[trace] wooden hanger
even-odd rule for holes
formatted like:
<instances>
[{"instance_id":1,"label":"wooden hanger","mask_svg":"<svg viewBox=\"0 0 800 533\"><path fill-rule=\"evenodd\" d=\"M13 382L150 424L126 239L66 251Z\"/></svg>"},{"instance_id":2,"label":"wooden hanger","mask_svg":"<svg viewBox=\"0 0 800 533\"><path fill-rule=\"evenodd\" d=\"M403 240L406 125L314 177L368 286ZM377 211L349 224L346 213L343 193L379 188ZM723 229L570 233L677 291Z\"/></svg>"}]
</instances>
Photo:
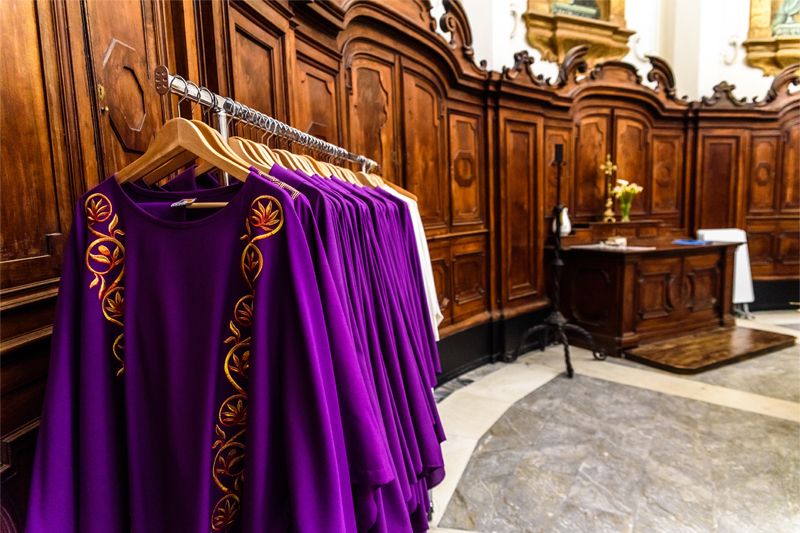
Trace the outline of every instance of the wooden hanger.
<instances>
[{"instance_id":1,"label":"wooden hanger","mask_svg":"<svg viewBox=\"0 0 800 533\"><path fill-rule=\"evenodd\" d=\"M118 172L116 178L120 184L144 178L147 184L151 184L194 161L199 157L243 182L249 173L248 168L220 153L208 142L197 126L188 120L180 118L175 118L166 122L159 131L147 151L138 159Z\"/></svg>"},{"instance_id":2,"label":"wooden hanger","mask_svg":"<svg viewBox=\"0 0 800 533\"><path fill-rule=\"evenodd\" d=\"M262 172L268 172L272 165L272 164L264 161L259 157L258 159L253 155L241 138L237 137L229 139L231 150L241 158L248 162L249 166L253 166Z\"/></svg>"},{"instance_id":3,"label":"wooden hanger","mask_svg":"<svg viewBox=\"0 0 800 533\"><path fill-rule=\"evenodd\" d=\"M222 138L220 133L203 122L198 120L190 121L195 125L209 144L219 153L242 166L249 167L249 161L241 157L235 152L230 147ZM201 175L215 168L211 162L206 161L196 169L196 174Z\"/></svg>"},{"instance_id":4,"label":"wooden hanger","mask_svg":"<svg viewBox=\"0 0 800 533\"><path fill-rule=\"evenodd\" d=\"M384 182L385 185L391 188L400 194L412 200L417 203L419 203L417 196L410 192L406 190L391 182Z\"/></svg>"}]
</instances>

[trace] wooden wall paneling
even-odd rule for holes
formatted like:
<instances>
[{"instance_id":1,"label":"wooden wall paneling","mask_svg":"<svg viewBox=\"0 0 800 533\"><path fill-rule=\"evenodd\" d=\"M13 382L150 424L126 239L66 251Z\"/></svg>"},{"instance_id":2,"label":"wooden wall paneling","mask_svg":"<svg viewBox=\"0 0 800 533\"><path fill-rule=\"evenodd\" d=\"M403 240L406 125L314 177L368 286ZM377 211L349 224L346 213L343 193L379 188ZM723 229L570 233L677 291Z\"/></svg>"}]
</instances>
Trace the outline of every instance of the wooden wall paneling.
<instances>
[{"instance_id":1,"label":"wooden wall paneling","mask_svg":"<svg viewBox=\"0 0 800 533\"><path fill-rule=\"evenodd\" d=\"M102 173L106 176L126 166L143 154L166 115L152 81L155 67L167 61L164 37L165 27L163 5L161 1L120 0L111 10L102 2L84 0L90 57L92 61L95 102L99 125L103 159Z\"/></svg>"},{"instance_id":2,"label":"wooden wall paneling","mask_svg":"<svg viewBox=\"0 0 800 533\"><path fill-rule=\"evenodd\" d=\"M601 217L604 209L605 187L605 176L599 168L604 162L606 155L611 153L609 143L611 113L607 110L594 110L576 119L575 163L575 201L574 218L579 220L588 221Z\"/></svg>"},{"instance_id":3,"label":"wooden wall paneling","mask_svg":"<svg viewBox=\"0 0 800 533\"><path fill-rule=\"evenodd\" d=\"M777 206L778 172L780 134L772 132L754 133L751 140L751 160L747 183L748 190L747 199L747 215L775 215Z\"/></svg>"},{"instance_id":4,"label":"wooden wall paneling","mask_svg":"<svg viewBox=\"0 0 800 533\"><path fill-rule=\"evenodd\" d=\"M537 119L520 120L520 115L501 111L500 118L502 125L500 144L500 214L502 238L501 245L502 261L500 266L503 283L503 301L505 306L519 299L523 303L539 294L539 283L542 267L536 247L541 244L539 233L542 223L538 218L537 202L541 199L537 193L536 176L540 156L538 152L541 123Z\"/></svg>"},{"instance_id":5,"label":"wooden wall paneling","mask_svg":"<svg viewBox=\"0 0 800 533\"><path fill-rule=\"evenodd\" d=\"M351 152L363 155L376 161L381 167L381 175L385 180L402 185L398 165L400 158L399 138L397 131L399 120L399 112L396 97L398 91L396 79L397 66L395 54L369 43L357 42L345 51L347 88L348 144L346 145Z\"/></svg>"},{"instance_id":6,"label":"wooden wall paneling","mask_svg":"<svg viewBox=\"0 0 800 533\"><path fill-rule=\"evenodd\" d=\"M402 63L403 95L403 141L404 145L403 162L405 186L411 192L417 196L420 214L427 230L446 230L450 221L449 207L450 199L446 168L446 135L447 123L445 117L444 96L433 75L414 63L403 58Z\"/></svg>"},{"instance_id":7,"label":"wooden wall paneling","mask_svg":"<svg viewBox=\"0 0 800 533\"><path fill-rule=\"evenodd\" d=\"M794 121L785 128L783 134L783 160L780 187L780 209L782 213L797 215L800 211L800 121Z\"/></svg>"},{"instance_id":8,"label":"wooden wall paneling","mask_svg":"<svg viewBox=\"0 0 800 533\"><path fill-rule=\"evenodd\" d=\"M328 142L340 145L339 106L340 99L338 93L339 88L338 77L338 70L330 70L314 64L312 59L298 54L297 70L298 76L296 90L292 92L298 100L296 105L297 114L294 122L297 128Z\"/></svg>"},{"instance_id":9,"label":"wooden wall paneling","mask_svg":"<svg viewBox=\"0 0 800 533\"><path fill-rule=\"evenodd\" d=\"M264 12L247 9L249 3L229 3L228 13L231 65L228 87L231 97L245 105L284 122L288 121L288 102L286 97L287 77L287 60L291 53L286 48L286 29L276 25L282 19L271 12ZM238 135L251 134L252 130L237 127ZM272 15L268 20L266 15Z\"/></svg>"},{"instance_id":10,"label":"wooden wall paneling","mask_svg":"<svg viewBox=\"0 0 800 533\"><path fill-rule=\"evenodd\" d=\"M750 257L751 267L752 274L754 278L762 278L772 276L774 272L775 250L775 236L776 222L773 220L757 220L748 222L747 229L748 248Z\"/></svg>"},{"instance_id":11,"label":"wooden wall paneling","mask_svg":"<svg viewBox=\"0 0 800 533\"><path fill-rule=\"evenodd\" d=\"M566 164L562 166L561 195L561 204L568 208L570 216L574 216L574 200L575 188L573 184L573 176L576 165L574 160L570 160L569 154L573 154L572 128L567 126L560 126L545 124L544 131L545 141L544 162L544 217L548 220L552 220L552 210L557 204L557 167L552 164L555 160L555 144L562 144L564 148L564 156ZM547 228L551 227L547 222Z\"/></svg>"},{"instance_id":12,"label":"wooden wall paneling","mask_svg":"<svg viewBox=\"0 0 800 533\"><path fill-rule=\"evenodd\" d=\"M774 272L775 275L784 277L787 276L797 279L800 275L800 220L795 218L780 220L777 224L775 230L775 240L776 258Z\"/></svg>"},{"instance_id":13,"label":"wooden wall paneling","mask_svg":"<svg viewBox=\"0 0 800 533\"><path fill-rule=\"evenodd\" d=\"M453 321L453 303L452 280L450 245L449 241L443 240L437 241L429 241L429 250L431 258L433 274L435 284L440 308L444 317L440 326L440 330L451 325Z\"/></svg>"},{"instance_id":14,"label":"wooden wall paneling","mask_svg":"<svg viewBox=\"0 0 800 533\"><path fill-rule=\"evenodd\" d=\"M451 253L453 304L453 322L459 322L479 313L488 311L486 235L479 235L452 240L450 249Z\"/></svg>"},{"instance_id":15,"label":"wooden wall paneling","mask_svg":"<svg viewBox=\"0 0 800 533\"><path fill-rule=\"evenodd\" d=\"M651 177L652 171L650 150L651 146L651 127L647 120L642 114L622 109L614 111L612 160L618 168L615 178L638 184L644 187L644 191L640 194L635 196L631 208L631 215L649 215L649 207L653 189Z\"/></svg>"},{"instance_id":16,"label":"wooden wall paneling","mask_svg":"<svg viewBox=\"0 0 800 533\"><path fill-rule=\"evenodd\" d=\"M696 229L735 227L738 205L738 192L743 166L743 140L744 134L739 130L726 130L717 129L709 131L701 131L698 140L698 149L695 219Z\"/></svg>"},{"instance_id":17,"label":"wooden wall paneling","mask_svg":"<svg viewBox=\"0 0 800 533\"><path fill-rule=\"evenodd\" d=\"M681 132L661 131L656 130L653 134L652 165L652 178L650 186L651 190L649 211L653 218L672 215L679 216L681 212L683 195L684 159L684 137Z\"/></svg>"},{"instance_id":18,"label":"wooden wall paneling","mask_svg":"<svg viewBox=\"0 0 800 533\"><path fill-rule=\"evenodd\" d=\"M460 110L448 109L449 178L451 201L451 223L454 228L469 229L474 226L482 227L486 224L485 209L485 172L482 155L483 151L482 132L484 127L481 115L466 113Z\"/></svg>"}]
</instances>

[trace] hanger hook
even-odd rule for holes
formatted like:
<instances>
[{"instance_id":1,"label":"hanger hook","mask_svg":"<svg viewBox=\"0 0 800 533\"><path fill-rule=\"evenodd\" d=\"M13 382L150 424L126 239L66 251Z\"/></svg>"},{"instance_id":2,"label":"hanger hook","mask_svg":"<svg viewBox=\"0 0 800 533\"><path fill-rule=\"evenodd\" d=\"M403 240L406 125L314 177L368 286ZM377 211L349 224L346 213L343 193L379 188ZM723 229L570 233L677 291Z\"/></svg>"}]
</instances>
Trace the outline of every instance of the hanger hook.
<instances>
[{"instance_id":1,"label":"hanger hook","mask_svg":"<svg viewBox=\"0 0 800 533\"><path fill-rule=\"evenodd\" d=\"M236 102L229 97L225 97L223 105L223 110L226 111L226 131L231 132L230 126L232 122L235 118ZM224 106L230 102L230 113L228 113Z\"/></svg>"},{"instance_id":2,"label":"hanger hook","mask_svg":"<svg viewBox=\"0 0 800 533\"><path fill-rule=\"evenodd\" d=\"M180 118L182 118L181 112L180 105L188 96L188 91L189 87L186 81L181 75L176 75L172 77L175 79L179 79L183 82L184 86L184 90L182 95L179 99L177 104L178 116Z\"/></svg>"},{"instance_id":3,"label":"hanger hook","mask_svg":"<svg viewBox=\"0 0 800 533\"><path fill-rule=\"evenodd\" d=\"M193 82L188 80L187 85L193 86L196 90L198 94L197 99L197 100L192 106L190 111L190 115L193 117L193 113L196 106L200 103L201 97L201 91L199 86Z\"/></svg>"},{"instance_id":4,"label":"hanger hook","mask_svg":"<svg viewBox=\"0 0 800 533\"><path fill-rule=\"evenodd\" d=\"M215 95L207 88L204 86L199 88L200 96L201 98L204 91L209 95L209 99L212 104L206 109L201 109L201 119L203 113L208 113L209 117L212 109L216 107L216 102Z\"/></svg>"}]
</instances>

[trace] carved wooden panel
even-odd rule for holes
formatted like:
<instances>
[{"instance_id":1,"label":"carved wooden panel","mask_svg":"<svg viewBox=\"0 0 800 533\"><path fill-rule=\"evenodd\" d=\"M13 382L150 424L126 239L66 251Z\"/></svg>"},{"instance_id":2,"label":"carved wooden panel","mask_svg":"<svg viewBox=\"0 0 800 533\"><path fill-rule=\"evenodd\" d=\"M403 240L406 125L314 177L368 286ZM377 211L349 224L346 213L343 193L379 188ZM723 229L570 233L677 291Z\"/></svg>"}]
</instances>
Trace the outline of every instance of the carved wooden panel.
<instances>
[{"instance_id":1,"label":"carved wooden panel","mask_svg":"<svg viewBox=\"0 0 800 533\"><path fill-rule=\"evenodd\" d=\"M781 211L785 213L796 213L800 208L800 122L795 122L784 131L783 164L781 186Z\"/></svg>"},{"instance_id":2,"label":"carved wooden panel","mask_svg":"<svg viewBox=\"0 0 800 533\"><path fill-rule=\"evenodd\" d=\"M725 228L735 225L736 193L738 180L741 169L740 161L741 155L741 136L708 134L701 136L701 146L698 158L699 173L696 200L697 208L697 228Z\"/></svg>"},{"instance_id":3,"label":"carved wooden panel","mask_svg":"<svg viewBox=\"0 0 800 533\"><path fill-rule=\"evenodd\" d=\"M487 275L486 244L484 235L457 240L451 244L451 262L453 274L453 319L457 322L487 309Z\"/></svg>"},{"instance_id":4,"label":"carved wooden panel","mask_svg":"<svg viewBox=\"0 0 800 533\"><path fill-rule=\"evenodd\" d=\"M404 69L403 73L405 146L404 163L406 188L418 197L418 203L421 217L426 228L438 228L447 226L449 216L448 211L449 205L446 178L446 174L442 170L443 159L445 155L444 106L442 97L434 83L416 71Z\"/></svg>"},{"instance_id":5,"label":"carved wooden panel","mask_svg":"<svg viewBox=\"0 0 800 533\"><path fill-rule=\"evenodd\" d=\"M650 213L654 215L679 214L681 197L683 169L683 136L679 134L653 134L653 156L651 190L651 209Z\"/></svg>"},{"instance_id":6,"label":"carved wooden panel","mask_svg":"<svg viewBox=\"0 0 800 533\"><path fill-rule=\"evenodd\" d=\"M453 319L453 296L451 278L451 267L450 244L448 241L437 241L433 242L429 242L429 250L431 258L433 274L439 305L444 318L439 328L452 324Z\"/></svg>"},{"instance_id":7,"label":"carved wooden panel","mask_svg":"<svg viewBox=\"0 0 800 533\"><path fill-rule=\"evenodd\" d=\"M752 137L751 164L748 185L749 189L747 210L749 214L773 214L775 210L775 200L777 173L779 136L775 135L757 136Z\"/></svg>"},{"instance_id":8,"label":"carved wooden panel","mask_svg":"<svg viewBox=\"0 0 800 533\"><path fill-rule=\"evenodd\" d=\"M449 129L450 179L452 206L451 222L453 226L480 224L484 222L483 206L484 186L485 181L482 177L483 171L480 153L481 140L479 116L467 115L450 110L449 115Z\"/></svg>"},{"instance_id":9,"label":"carved wooden panel","mask_svg":"<svg viewBox=\"0 0 800 533\"><path fill-rule=\"evenodd\" d=\"M504 255L503 269L506 299L512 300L533 295L537 292L537 275L541 267L537 261L537 238L535 181L537 160L537 125L505 118L504 124L501 153L501 213L504 237L503 249Z\"/></svg>"},{"instance_id":10,"label":"carved wooden panel","mask_svg":"<svg viewBox=\"0 0 800 533\"><path fill-rule=\"evenodd\" d=\"M545 126L545 150L544 165L545 173L544 196L545 200L544 207L544 216L552 218L552 210L557 204L557 167L551 164L555 159L555 144L562 144L564 148L564 158L566 163L562 168L561 193L561 204L569 208L574 215L572 199L573 190L572 183L572 176L576 161L571 161L570 154L573 154L571 128L552 126Z\"/></svg>"},{"instance_id":11,"label":"carved wooden panel","mask_svg":"<svg viewBox=\"0 0 800 533\"><path fill-rule=\"evenodd\" d=\"M337 94L337 74L322 69L298 57L298 78L296 94L298 115L295 121L296 128L333 144L339 144L339 122L337 113L339 98Z\"/></svg>"},{"instance_id":12,"label":"carved wooden panel","mask_svg":"<svg viewBox=\"0 0 800 533\"><path fill-rule=\"evenodd\" d=\"M748 239L748 249L750 254L751 268L764 265L768 266L767 273L771 272L773 259L773 229L769 229L760 231L748 231L747 237Z\"/></svg>"},{"instance_id":13,"label":"carved wooden panel","mask_svg":"<svg viewBox=\"0 0 800 533\"><path fill-rule=\"evenodd\" d=\"M631 214L641 215L646 214L647 199L651 193L649 176L651 171L649 154L650 142L650 128L643 119L635 115L619 115L615 116L614 133L615 162L618 168L615 178L638 184L644 187L644 192L635 196L631 208Z\"/></svg>"},{"instance_id":14,"label":"carved wooden panel","mask_svg":"<svg viewBox=\"0 0 800 533\"><path fill-rule=\"evenodd\" d=\"M684 293L683 302L684 308L693 313L699 312L715 308L718 301L717 297L720 293L721 273L718 262L719 258L715 255L698 255L685 258L684 263Z\"/></svg>"},{"instance_id":15,"label":"carved wooden panel","mask_svg":"<svg viewBox=\"0 0 800 533\"><path fill-rule=\"evenodd\" d=\"M775 274L779 276L790 276L797 278L800 274L800 221L796 220L783 220L779 222L775 231L776 239L775 245L776 249Z\"/></svg>"},{"instance_id":16,"label":"carved wooden panel","mask_svg":"<svg viewBox=\"0 0 800 533\"><path fill-rule=\"evenodd\" d=\"M372 159L381 165L381 174L384 179L399 184L397 164L399 157L396 132L397 115L395 75L395 56L386 52L373 51L369 54L361 53L348 59L348 75L349 148L351 152L357 153Z\"/></svg>"},{"instance_id":17,"label":"carved wooden panel","mask_svg":"<svg viewBox=\"0 0 800 533\"><path fill-rule=\"evenodd\" d=\"M229 88L232 98L245 105L282 121L287 121L287 100L284 93L285 81L285 51L284 36L261 20L252 18L241 13L235 8L236 4L230 4L234 8L229 10L230 49L232 58ZM257 135L249 129L238 128L238 135Z\"/></svg>"},{"instance_id":18,"label":"carved wooden panel","mask_svg":"<svg viewBox=\"0 0 800 533\"><path fill-rule=\"evenodd\" d=\"M570 275L570 291L569 312L578 323L585 326L602 327L610 320L611 314L608 302L614 301L616 288L612 280L615 273L607 265L591 266L581 265L572 267Z\"/></svg>"},{"instance_id":19,"label":"carved wooden panel","mask_svg":"<svg viewBox=\"0 0 800 533\"><path fill-rule=\"evenodd\" d=\"M605 176L599 168L604 162L606 154L610 153L608 143L609 116L605 114L586 116L579 121L577 127L575 181L575 215L587 217L588 219L600 217L604 209L605 187Z\"/></svg>"},{"instance_id":20,"label":"carved wooden panel","mask_svg":"<svg viewBox=\"0 0 800 533\"><path fill-rule=\"evenodd\" d=\"M661 259L657 258L642 261L639 265L636 283L636 311L638 323L636 327L637 331L655 327L667 320L672 320L680 303L681 295L681 274L682 262L680 257L668 257Z\"/></svg>"},{"instance_id":21,"label":"carved wooden panel","mask_svg":"<svg viewBox=\"0 0 800 533\"><path fill-rule=\"evenodd\" d=\"M104 166L102 171L108 175L122 168L136 159L145 151L163 119L161 101L154 87L152 79L154 68L167 59L160 40L165 32L163 16L158 3L133 0L122 0L113 4L113 9L103 2L89 1L84 3L88 27L89 45L94 75L96 103L100 126Z\"/></svg>"}]
</instances>

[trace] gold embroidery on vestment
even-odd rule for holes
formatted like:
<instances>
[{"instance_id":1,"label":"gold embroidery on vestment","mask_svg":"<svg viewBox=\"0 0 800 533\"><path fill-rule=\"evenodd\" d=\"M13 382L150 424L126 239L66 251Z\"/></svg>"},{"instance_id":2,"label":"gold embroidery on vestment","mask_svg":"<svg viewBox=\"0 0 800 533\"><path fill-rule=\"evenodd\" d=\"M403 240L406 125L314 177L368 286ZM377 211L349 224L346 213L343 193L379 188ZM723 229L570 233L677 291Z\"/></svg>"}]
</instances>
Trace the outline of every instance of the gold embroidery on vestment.
<instances>
[{"instance_id":1,"label":"gold embroidery on vestment","mask_svg":"<svg viewBox=\"0 0 800 533\"><path fill-rule=\"evenodd\" d=\"M223 366L227 380L236 392L223 401L218 411L215 427L215 439L212 448L217 450L212 467L212 474L215 484L225 493L212 510L211 526L213 531L226 531L236 522L241 510L242 487L244 480L244 463L247 398L246 383L250 366L250 346L251 340L249 328L252 324L255 280L263 269L263 255L255 243L277 233L284 224L282 205L272 196L260 196L252 202L246 225L246 234L239 239L246 242L240 261L241 272L248 285L250 293L239 299L234 308L234 318L228 325L231 334L223 343L232 345L226 355Z\"/></svg>"},{"instance_id":2,"label":"gold embroidery on vestment","mask_svg":"<svg viewBox=\"0 0 800 533\"><path fill-rule=\"evenodd\" d=\"M87 268L94 276L89 288L99 285L98 297L101 302L101 309L104 316L108 321L123 328L124 306L124 288L122 284L125 268L125 247L116 237L125 235L123 231L117 228L119 221L118 215L114 214L105 231L97 226L105 223L113 215L113 207L107 197L96 192L87 198L85 204L85 213L90 233L97 237L87 247L85 260ZM120 333L112 345L112 353L121 365L117 377L124 372L124 348L122 343L123 333Z\"/></svg>"}]
</instances>

